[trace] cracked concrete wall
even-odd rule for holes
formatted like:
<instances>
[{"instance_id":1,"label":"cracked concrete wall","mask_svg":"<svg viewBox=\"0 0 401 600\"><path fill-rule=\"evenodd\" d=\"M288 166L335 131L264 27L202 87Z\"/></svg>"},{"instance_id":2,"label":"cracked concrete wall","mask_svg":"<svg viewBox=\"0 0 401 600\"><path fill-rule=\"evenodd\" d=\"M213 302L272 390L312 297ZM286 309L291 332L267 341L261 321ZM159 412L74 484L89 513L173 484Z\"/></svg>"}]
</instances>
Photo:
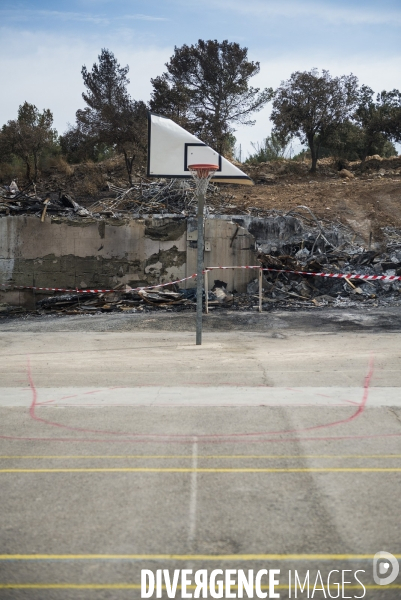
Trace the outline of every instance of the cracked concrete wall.
<instances>
[{"instance_id":1,"label":"cracked concrete wall","mask_svg":"<svg viewBox=\"0 0 401 600\"><path fill-rule=\"evenodd\" d=\"M74 288L112 288L120 284L127 284L133 287L144 286L188 277L196 272L197 236L196 219L172 216L158 216L118 221L114 220L98 221L90 219L74 221L59 217L47 218L43 224L35 216L0 217L0 282L23 286ZM255 264L255 238L249 231L255 219L213 216L205 218L205 266L237 266ZM230 290L245 291L247 283L256 276L256 271L214 271L209 277L209 288L213 287L214 279L226 281ZM4 292L0 291L0 301L31 306L40 293L10 291ZM196 285L195 279L190 279L180 287L192 287Z\"/></svg>"},{"instance_id":2,"label":"cracked concrete wall","mask_svg":"<svg viewBox=\"0 0 401 600\"><path fill-rule=\"evenodd\" d=\"M56 287L70 288L103 287L112 288L121 283L136 287L185 277L186 249L186 220L182 218L167 217L161 218L157 217L123 221L71 221L59 218L47 219L43 224L34 216L0 218L0 283L10 283L23 286ZM3 301L14 302L16 293L6 292L3 296ZM18 304L22 300L18 293Z\"/></svg>"}]
</instances>

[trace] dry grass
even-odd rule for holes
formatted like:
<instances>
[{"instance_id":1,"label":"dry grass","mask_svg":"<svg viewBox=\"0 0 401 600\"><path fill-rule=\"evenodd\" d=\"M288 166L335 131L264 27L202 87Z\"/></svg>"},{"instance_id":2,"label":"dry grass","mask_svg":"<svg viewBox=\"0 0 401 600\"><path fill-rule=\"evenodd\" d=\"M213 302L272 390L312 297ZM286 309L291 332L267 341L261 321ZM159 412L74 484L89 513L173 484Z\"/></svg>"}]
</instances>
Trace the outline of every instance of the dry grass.
<instances>
[{"instance_id":1,"label":"dry grass","mask_svg":"<svg viewBox=\"0 0 401 600\"><path fill-rule=\"evenodd\" d=\"M68 177L72 176L74 172L74 168L60 155L54 156L47 156L43 157L40 161L40 170L42 173L47 175L56 172L65 176Z\"/></svg>"},{"instance_id":2,"label":"dry grass","mask_svg":"<svg viewBox=\"0 0 401 600\"><path fill-rule=\"evenodd\" d=\"M79 167L78 180L75 188L80 195L94 196L104 187L105 183L102 173L101 165L88 161ZM79 175L83 175L82 180Z\"/></svg>"},{"instance_id":3,"label":"dry grass","mask_svg":"<svg viewBox=\"0 0 401 600\"><path fill-rule=\"evenodd\" d=\"M18 180L22 181L25 179L26 171L26 167L20 162L15 161L14 163L8 163L0 162L0 181L1 183L9 185L12 180Z\"/></svg>"}]
</instances>

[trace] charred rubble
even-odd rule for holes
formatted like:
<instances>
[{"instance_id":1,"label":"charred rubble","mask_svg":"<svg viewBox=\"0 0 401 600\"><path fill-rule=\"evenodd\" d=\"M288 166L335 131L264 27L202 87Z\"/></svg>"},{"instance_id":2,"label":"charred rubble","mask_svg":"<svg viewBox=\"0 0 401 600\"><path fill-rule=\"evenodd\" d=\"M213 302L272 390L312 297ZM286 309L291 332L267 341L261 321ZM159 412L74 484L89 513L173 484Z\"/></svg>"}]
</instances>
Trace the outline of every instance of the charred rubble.
<instances>
[{"instance_id":1,"label":"charred rubble","mask_svg":"<svg viewBox=\"0 0 401 600\"><path fill-rule=\"evenodd\" d=\"M317 306L329 305L338 306L356 306L362 301L373 306L381 304L401 304L401 281L393 281L334 278L327 278L319 276L308 276L285 272L265 271L263 287L265 302L272 302L287 305L305 305L305 302L311 302ZM350 254L344 250L329 248L317 255L312 253L309 247L314 243L310 241L297 251L295 257L287 254L276 256L269 254L259 253L258 257L263 267L271 269L319 273L377 275L401 275L401 243L394 248L388 248L385 252L374 250L366 250L362 248L357 252ZM255 285L248 285L248 291L254 291Z\"/></svg>"},{"instance_id":2,"label":"charred rubble","mask_svg":"<svg viewBox=\"0 0 401 600\"><path fill-rule=\"evenodd\" d=\"M263 278L263 300L267 305L286 307L327 306L357 306L362 302L374 306L401 303L401 281L350 279L296 274L288 271L350 275L355 274L375 276L380 275L401 276L401 231L391 227L383 228L383 240L380 244L372 242L372 235L367 242L360 238L353 230L339 222L335 223L318 219L307 206L300 206L295 209L272 219L267 241L258 244L258 232L253 232L257 240L258 261L265 270ZM248 293L256 293L257 281L255 280L248 285Z\"/></svg>"},{"instance_id":3,"label":"charred rubble","mask_svg":"<svg viewBox=\"0 0 401 600\"><path fill-rule=\"evenodd\" d=\"M46 215L51 217L58 216L65 217L72 220L77 219L96 219L94 220L133 218L149 214L175 214L185 216L195 215L196 211L196 205L195 186L193 180L163 179L150 180L142 179L129 188L124 188L108 183L109 192L106 196L85 207L78 203L72 194L61 190L57 192L42 192L32 183L19 190L7 185L0 190L0 216L34 214L43 221ZM247 210L238 210L232 202L234 198L232 194L224 192L219 186L210 184L207 191L208 199L208 213L213 214L251 214L253 209ZM263 214L262 208L259 212Z\"/></svg>"}]
</instances>

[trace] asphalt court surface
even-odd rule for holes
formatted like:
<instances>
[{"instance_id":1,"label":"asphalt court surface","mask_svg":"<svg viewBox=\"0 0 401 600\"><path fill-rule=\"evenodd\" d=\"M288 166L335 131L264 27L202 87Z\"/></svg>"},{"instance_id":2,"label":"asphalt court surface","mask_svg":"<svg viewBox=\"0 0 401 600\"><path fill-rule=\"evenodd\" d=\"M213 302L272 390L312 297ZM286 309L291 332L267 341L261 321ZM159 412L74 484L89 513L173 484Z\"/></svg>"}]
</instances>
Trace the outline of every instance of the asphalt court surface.
<instances>
[{"instance_id":1,"label":"asphalt court surface","mask_svg":"<svg viewBox=\"0 0 401 600\"><path fill-rule=\"evenodd\" d=\"M400 558L401 470L401 385L399 336L386 333L326 335L286 332L285 339L245 333L209 334L202 349L194 347L190 333L123 333L1 334L0 398L0 597L35 600L81 598L140 598L140 569L280 569L280 598L288 598L288 570L304 575L309 568L312 581L319 568L324 580L331 570L349 569L348 597L361 596L362 589L351 575L361 569L367 598L400 598L401 578L386 588L373 583L372 556L383 549ZM325 596L316 590L315 599Z\"/></svg>"}]
</instances>

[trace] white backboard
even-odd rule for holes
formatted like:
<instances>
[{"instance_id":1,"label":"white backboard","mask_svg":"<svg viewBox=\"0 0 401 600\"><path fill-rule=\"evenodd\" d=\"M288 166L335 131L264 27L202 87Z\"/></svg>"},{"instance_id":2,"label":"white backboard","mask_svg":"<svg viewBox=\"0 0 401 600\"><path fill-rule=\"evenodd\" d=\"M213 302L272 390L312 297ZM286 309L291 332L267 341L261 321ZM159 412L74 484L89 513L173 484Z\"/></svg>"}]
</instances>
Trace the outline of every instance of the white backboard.
<instances>
[{"instance_id":1,"label":"white backboard","mask_svg":"<svg viewBox=\"0 0 401 600\"><path fill-rule=\"evenodd\" d=\"M252 180L242 171L196 137L169 119L149 112L148 147L148 158L147 173L148 177L190 178L191 176L188 166L192 164L212 164L219 167L214 176L213 181L224 183L231 183L253 185Z\"/></svg>"}]
</instances>

